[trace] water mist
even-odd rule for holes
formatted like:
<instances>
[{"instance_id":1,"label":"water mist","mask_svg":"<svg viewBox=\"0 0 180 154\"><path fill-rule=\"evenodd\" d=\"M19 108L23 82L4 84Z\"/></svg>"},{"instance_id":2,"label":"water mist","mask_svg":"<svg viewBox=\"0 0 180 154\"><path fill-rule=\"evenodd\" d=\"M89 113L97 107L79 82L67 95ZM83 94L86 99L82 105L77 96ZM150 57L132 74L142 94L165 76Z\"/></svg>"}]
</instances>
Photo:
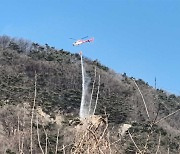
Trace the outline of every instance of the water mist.
<instances>
[{"instance_id":1,"label":"water mist","mask_svg":"<svg viewBox=\"0 0 180 154\"><path fill-rule=\"evenodd\" d=\"M87 99L89 95L88 91L88 87L90 82L90 79L86 76L86 72L83 64L82 52L80 52L81 62L82 78L82 92L81 103L80 110L80 114L79 114L81 119L89 116L89 101Z\"/></svg>"}]
</instances>

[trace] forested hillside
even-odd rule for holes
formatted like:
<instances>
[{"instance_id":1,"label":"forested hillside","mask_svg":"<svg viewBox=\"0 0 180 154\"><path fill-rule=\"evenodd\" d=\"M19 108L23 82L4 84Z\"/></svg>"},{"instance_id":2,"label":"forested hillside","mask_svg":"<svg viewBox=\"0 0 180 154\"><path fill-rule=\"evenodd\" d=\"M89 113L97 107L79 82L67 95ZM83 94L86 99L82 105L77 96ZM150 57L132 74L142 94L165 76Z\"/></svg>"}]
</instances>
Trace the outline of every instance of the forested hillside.
<instances>
[{"instance_id":1,"label":"forested hillside","mask_svg":"<svg viewBox=\"0 0 180 154\"><path fill-rule=\"evenodd\" d=\"M57 49L46 44L41 45L22 39L17 39L6 36L1 36L0 39L0 129L0 153L10 153L8 154L21 153L27 154L30 153L88 153L87 149L93 144L83 142L89 146L81 146L81 150L77 150L79 146L76 136L76 129L83 125L79 118L79 112L81 100L82 87L81 70L81 65L79 53L73 55L71 52ZM95 103L98 90L98 75L100 75L100 86L97 107L95 114L102 118L99 119L106 119L105 125L100 129L91 128L98 134L93 134L94 137L100 135L99 141L96 145L95 153L119 153L135 154L136 152L141 153L168 153L179 153L180 143L179 131L180 123L180 104L180 97L166 92L161 89L155 89L147 83L141 79L136 79L132 77L128 77L126 73L120 74L116 73L111 69L103 65L97 60L93 61L85 57L83 57L86 71L86 76L89 80L89 92L90 94L95 80L93 100ZM128 124L132 126L125 134L121 135L120 130L124 124ZM105 148L100 151L101 145L108 145L109 151ZM95 79L95 74L95 67L97 74ZM101 131L104 132L102 136Z\"/></svg>"}]
</instances>

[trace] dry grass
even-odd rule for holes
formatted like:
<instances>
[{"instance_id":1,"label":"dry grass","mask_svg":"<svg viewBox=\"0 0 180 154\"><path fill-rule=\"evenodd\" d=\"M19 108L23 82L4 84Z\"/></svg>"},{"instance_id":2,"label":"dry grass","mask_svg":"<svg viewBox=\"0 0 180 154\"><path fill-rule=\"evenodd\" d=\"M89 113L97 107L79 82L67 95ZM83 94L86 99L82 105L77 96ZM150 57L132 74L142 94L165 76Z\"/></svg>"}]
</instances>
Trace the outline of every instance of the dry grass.
<instances>
[{"instance_id":1,"label":"dry grass","mask_svg":"<svg viewBox=\"0 0 180 154\"><path fill-rule=\"evenodd\" d=\"M76 133L75 142L71 152L74 154L87 153L91 154L92 153L103 154L107 153L111 153L111 144L109 139L108 124L107 119L105 119L99 116L95 116L95 115L88 118L84 119L83 118L82 124L77 126L76 129Z\"/></svg>"}]
</instances>

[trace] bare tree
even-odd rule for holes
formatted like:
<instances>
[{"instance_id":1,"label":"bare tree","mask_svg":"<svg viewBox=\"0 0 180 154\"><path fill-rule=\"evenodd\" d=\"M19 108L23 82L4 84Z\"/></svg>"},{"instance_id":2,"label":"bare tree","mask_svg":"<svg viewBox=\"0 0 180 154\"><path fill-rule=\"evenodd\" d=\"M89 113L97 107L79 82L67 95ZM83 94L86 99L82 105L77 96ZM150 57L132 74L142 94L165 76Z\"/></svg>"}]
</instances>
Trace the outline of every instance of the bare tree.
<instances>
[{"instance_id":1,"label":"bare tree","mask_svg":"<svg viewBox=\"0 0 180 154\"><path fill-rule=\"evenodd\" d=\"M11 40L11 38L5 35L1 36L0 37L0 45L3 49L7 48Z\"/></svg>"},{"instance_id":2,"label":"bare tree","mask_svg":"<svg viewBox=\"0 0 180 154\"><path fill-rule=\"evenodd\" d=\"M29 52L30 51L32 47L32 43L30 41L22 39L17 39L16 43L17 43L19 47L21 52Z\"/></svg>"},{"instance_id":3,"label":"bare tree","mask_svg":"<svg viewBox=\"0 0 180 154\"><path fill-rule=\"evenodd\" d=\"M36 88L37 84L37 75L35 70L35 80L34 87L35 85L34 92L34 98L32 110L31 119L31 146L30 144L31 154L32 154L33 150L33 123L34 111L36 102L37 90Z\"/></svg>"}]
</instances>

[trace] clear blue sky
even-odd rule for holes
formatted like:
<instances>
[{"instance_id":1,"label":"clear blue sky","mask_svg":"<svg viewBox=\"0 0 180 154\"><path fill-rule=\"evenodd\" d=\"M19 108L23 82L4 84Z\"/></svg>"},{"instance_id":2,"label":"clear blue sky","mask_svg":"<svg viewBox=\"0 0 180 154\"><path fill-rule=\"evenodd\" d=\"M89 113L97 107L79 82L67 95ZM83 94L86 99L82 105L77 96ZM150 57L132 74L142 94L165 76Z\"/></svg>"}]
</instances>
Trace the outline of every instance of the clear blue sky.
<instances>
[{"instance_id":1,"label":"clear blue sky","mask_svg":"<svg viewBox=\"0 0 180 154\"><path fill-rule=\"evenodd\" d=\"M122 73L126 72L128 76L132 76L138 79L140 78L147 82L153 86L155 77L157 78L157 87L178 95L180 95L180 10L180 0L0 0L0 35L6 34L14 37L23 38L40 43L42 45L46 43L59 49L63 49L74 53L82 50L85 56L93 60L97 59L103 64L111 68L118 73ZM95 38L95 42L90 44L83 45L80 47L73 47L70 37L76 38L80 38L87 35Z\"/></svg>"}]
</instances>

